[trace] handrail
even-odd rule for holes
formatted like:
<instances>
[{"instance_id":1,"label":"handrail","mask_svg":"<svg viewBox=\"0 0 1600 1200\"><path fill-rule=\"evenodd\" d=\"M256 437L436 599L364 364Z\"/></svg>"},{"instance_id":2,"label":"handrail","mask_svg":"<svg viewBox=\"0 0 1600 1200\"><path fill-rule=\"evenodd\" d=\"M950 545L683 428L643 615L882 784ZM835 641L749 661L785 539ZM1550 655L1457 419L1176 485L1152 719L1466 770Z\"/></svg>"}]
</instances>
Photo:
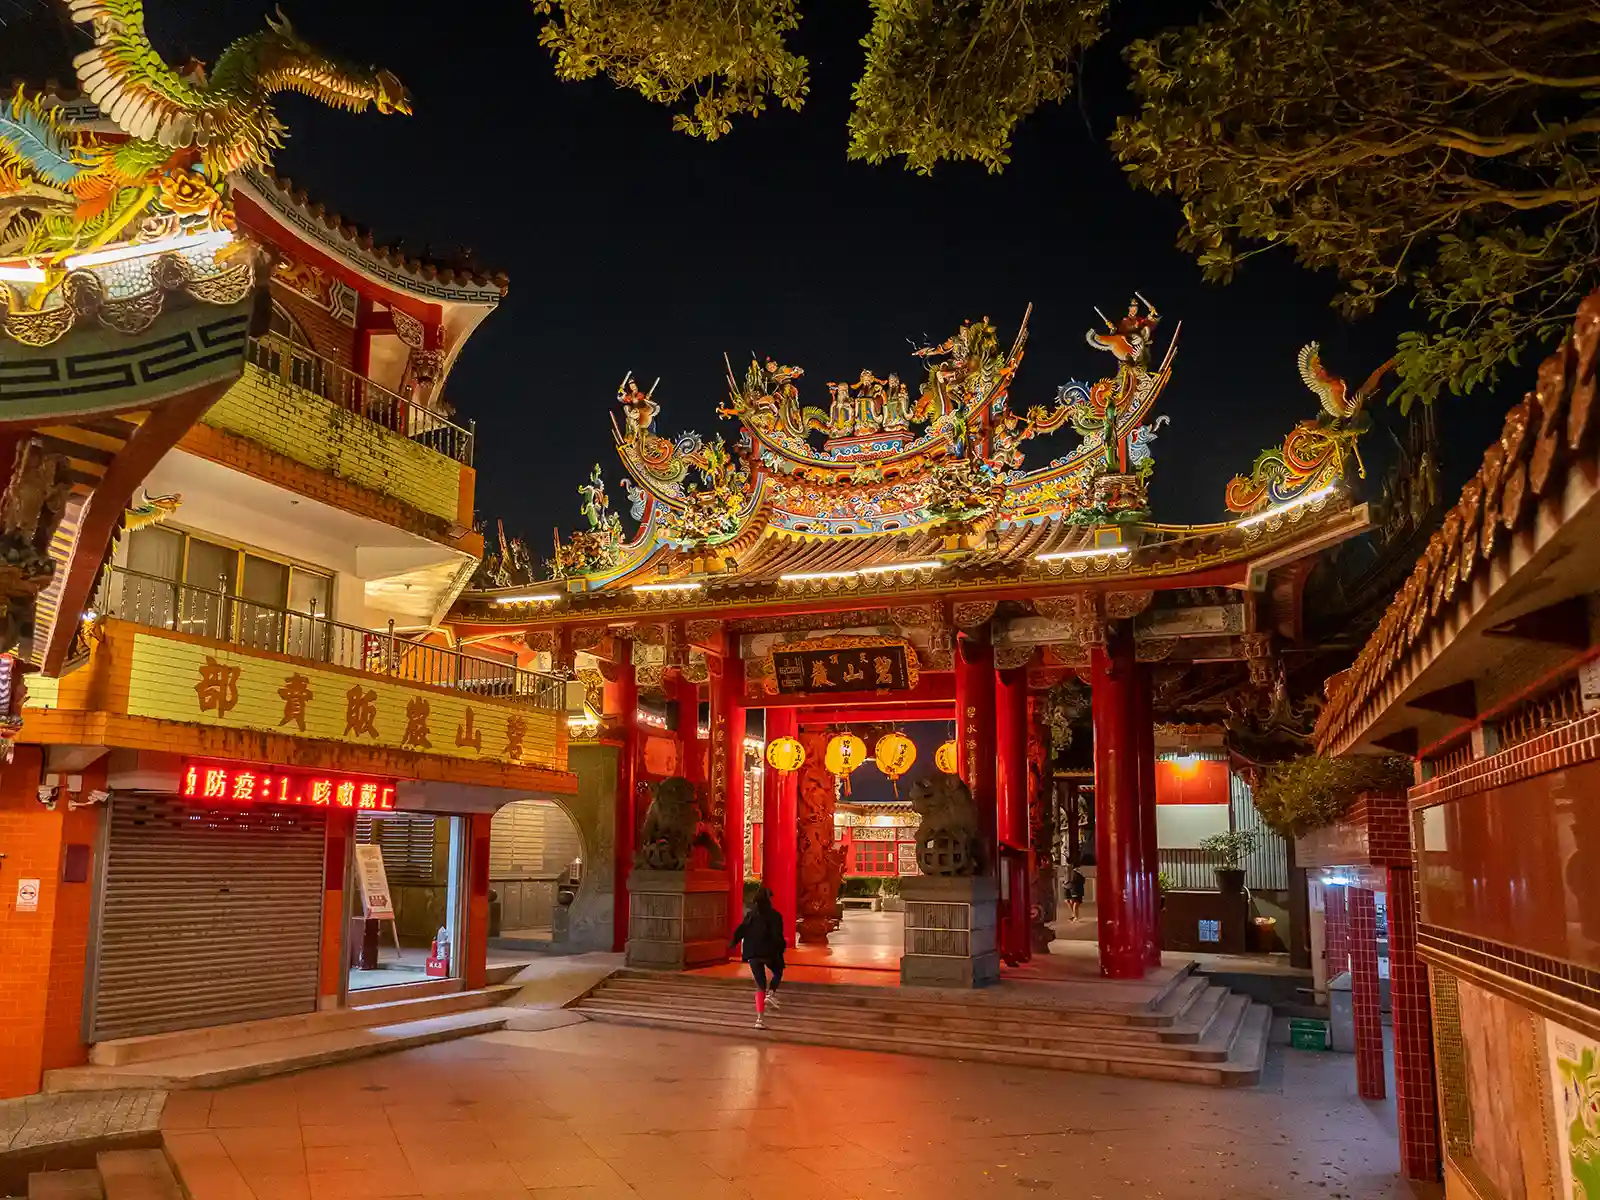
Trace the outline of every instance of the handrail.
<instances>
[{"instance_id":1,"label":"handrail","mask_svg":"<svg viewBox=\"0 0 1600 1200\"><path fill-rule=\"evenodd\" d=\"M99 613L136 624L205 637L239 646L334 665L399 680L453 689L522 705L561 711L565 705L565 684L562 679L447 648L409 641L389 631L377 631L238 597L220 588L208 589L114 566L103 577L94 607Z\"/></svg>"},{"instance_id":2,"label":"handrail","mask_svg":"<svg viewBox=\"0 0 1600 1200\"><path fill-rule=\"evenodd\" d=\"M317 394L328 401L471 467L473 461L475 429L456 424L438 412L407 398L358 373L301 345L271 333L249 339L247 355L252 364L284 381Z\"/></svg>"}]
</instances>

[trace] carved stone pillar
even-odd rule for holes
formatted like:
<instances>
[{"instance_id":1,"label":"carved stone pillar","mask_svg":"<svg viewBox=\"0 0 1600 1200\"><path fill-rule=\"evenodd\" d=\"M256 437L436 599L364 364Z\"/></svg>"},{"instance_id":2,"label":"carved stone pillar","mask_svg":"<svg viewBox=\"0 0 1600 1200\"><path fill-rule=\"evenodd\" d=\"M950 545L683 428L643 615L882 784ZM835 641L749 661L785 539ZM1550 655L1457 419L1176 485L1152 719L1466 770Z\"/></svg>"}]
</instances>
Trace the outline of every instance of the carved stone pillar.
<instances>
[{"instance_id":1,"label":"carved stone pillar","mask_svg":"<svg viewBox=\"0 0 1600 1200\"><path fill-rule=\"evenodd\" d=\"M823 763L829 735L820 730L806 730L799 736L806 753L806 761L798 772L799 792L797 803L798 871L798 908L797 937L802 944L827 946L828 934L839 925L837 897L844 866L844 848L834 844L834 815L837 781Z\"/></svg>"}]
</instances>

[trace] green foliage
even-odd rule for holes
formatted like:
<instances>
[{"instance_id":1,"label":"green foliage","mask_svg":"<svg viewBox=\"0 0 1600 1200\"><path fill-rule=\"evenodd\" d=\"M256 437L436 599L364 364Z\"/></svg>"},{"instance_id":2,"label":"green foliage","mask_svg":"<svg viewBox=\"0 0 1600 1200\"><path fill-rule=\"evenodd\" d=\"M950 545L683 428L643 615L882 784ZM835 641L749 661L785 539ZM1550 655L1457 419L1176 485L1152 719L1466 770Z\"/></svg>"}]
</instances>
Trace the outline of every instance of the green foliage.
<instances>
[{"instance_id":1,"label":"green foliage","mask_svg":"<svg viewBox=\"0 0 1600 1200\"><path fill-rule=\"evenodd\" d=\"M899 896L901 889L901 880L899 875L881 877L879 894L886 896Z\"/></svg>"},{"instance_id":2,"label":"green foliage","mask_svg":"<svg viewBox=\"0 0 1600 1200\"><path fill-rule=\"evenodd\" d=\"M1279 834L1291 838L1331 825L1345 813L1357 795L1366 792L1385 792L1408 788L1414 779L1411 760L1398 756L1353 756L1340 759L1309 755L1266 766L1253 793L1254 804L1265 822Z\"/></svg>"},{"instance_id":3,"label":"green foliage","mask_svg":"<svg viewBox=\"0 0 1600 1200\"><path fill-rule=\"evenodd\" d=\"M535 12L551 18L540 28L540 43L554 53L559 78L580 81L604 73L619 87L630 88L654 103L680 107L673 117L674 128L711 141L731 131L733 117L763 112L769 97L789 109L801 109L809 87L807 59L790 53L784 37L800 24L795 0L743 0L735 5L713 0L532 0Z\"/></svg>"},{"instance_id":4,"label":"green foliage","mask_svg":"<svg viewBox=\"0 0 1600 1200\"><path fill-rule=\"evenodd\" d=\"M1044 103L1061 101L1072 87L1072 62L1100 35L1106 0L871 0L874 20L865 39L866 69L852 91L857 104L849 122L849 156L875 163L901 156L911 170L927 173L940 161L971 159L997 172L1007 164L1013 127ZM577 81L601 74L656 103L681 107L672 120L677 130L711 140L730 132L735 116L756 116L772 101L798 111L809 93L808 62L790 51L786 37L799 26L798 0L569 0L532 0L536 13L548 17L539 38L555 55L558 76Z\"/></svg>"},{"instance_id":5,"label":"green foliage","mask_svg":"<svg viewBox=\"0 0 1600 1200\"><path fill-rule=\"evenodd\" d=\"M1258 835L1252 830L1234 830L1212 835L1200 841L1198 848L1212 857L1220 870L1238 870L1242 862L1258 845Z\"/></svg>"},{"instance_id":6,"label":"green foliage","mask_svg":"<svg viewBox=\"0 0 1600 1200\"><path fill-rule=\"evenodd\" d=\"M1210 20L1133 43L1126 51L1141 112L1119 121L1112 145L1135 184L1181 198L1186 223L1179 240L1213 281L1227 282L1246 259L1271 247L1285 248L1307 267L1335 270L1345 285L1335 304L1349 316L1363 315L1397 292L1409 294L1432 328L1401 339L1394 399L1403 407L1494 381L1497 368L1566 327L1580 298L1600 282L1600 9L1587 0L1238 0Z\"/></svg>"},{"instance_id":7,"label":"green foliage","mask_svg":"<svg viewBox=\"0 0 1600 1200\"><path fill-rule=\"evenodd\" d=\"M928 174L941 160L973 160L998 173L1009 161L1012 129L1042 104L1062 101L1072 89L1072 61L1099 37L1107 0L873 0L874 23L862 43L867 52L865 73L852 90L856 105L850 120L849 156L876 164L898 155L911 170Z\"/></svg>"},{"instance_id":8,"label":"green foliage","mask_svg":"<svg viewBox=\"0 0 1600 1200\"><path fill-rule=\"evenodd\" d=\"M1174 884L1172 877L1165 871L1159 871L1157 878L1158 891L1162 893L1173 890Z\"/></svg>"}]
</instances>

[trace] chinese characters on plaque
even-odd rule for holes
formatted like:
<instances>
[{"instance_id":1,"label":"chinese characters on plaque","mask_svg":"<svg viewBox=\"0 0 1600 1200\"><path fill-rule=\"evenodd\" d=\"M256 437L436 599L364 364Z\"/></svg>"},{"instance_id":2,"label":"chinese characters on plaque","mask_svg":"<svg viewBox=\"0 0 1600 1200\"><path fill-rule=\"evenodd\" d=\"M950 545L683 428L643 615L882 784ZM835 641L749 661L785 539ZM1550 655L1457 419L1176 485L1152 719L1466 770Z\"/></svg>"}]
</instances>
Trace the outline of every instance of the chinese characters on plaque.
<instances>
[{"instance_id":1,"label":"chinese characters on plaque","mask_svg":"<svg viewBox=\"0 0 1600 1200\"><path fill-rule=\"evenodd\" d=\"M460 715L453 723L455 748L514 762L523 761L530 731L526 714L507 713L503 735L479 723L483 714L470 705L455 710L448 699L444 713L435 713L439 699L417 694L403 700L382 696L377 688L355 683L347 688L325 677L314 678L304 673L286 672L273 678L282 716L274 703L272 711L278 728L306 734L313 704L327 688L324 703L333 699L342 706L343 738L393 744L405 749L440 752L433 738L442 736L448 746L452 716ZM195 666L196 675L193 689L199 712L240 720L242 667L207 654ZM288 784L288 777L280 774L270 777L280 793ZM274 664L249 665L252 672L282 670ZM278 803L297 803L283 794L271 798ZM222 799L203 790L190 794L210 799ZM253 797L242 795L229 798L247 801ZM322 723L325 727L330 714L323 713ZM433 725L436 717L443 729Z\"/></svg>"},{"instance_id":2,"label":"chinese characters on plaque","mask_svg":"<svg viewBox=\"0 0 1600 1200\"><path fill-rule=\"evenodd\" d=\"M773 670L778 694L816 692L875 692L905 690L912 687L904 645L887 643L882 645L841 648L807 649L803 645L774 648L772 652Z\"/></svg>"}]
</instances>

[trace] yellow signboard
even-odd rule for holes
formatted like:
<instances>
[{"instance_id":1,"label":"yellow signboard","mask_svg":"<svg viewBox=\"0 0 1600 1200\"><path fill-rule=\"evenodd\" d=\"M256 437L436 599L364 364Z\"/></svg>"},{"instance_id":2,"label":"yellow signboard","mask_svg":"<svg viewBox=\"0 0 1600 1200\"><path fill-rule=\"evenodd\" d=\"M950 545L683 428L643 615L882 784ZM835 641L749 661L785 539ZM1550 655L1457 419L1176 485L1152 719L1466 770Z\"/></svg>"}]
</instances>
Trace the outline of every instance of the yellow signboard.
<instances>
[{"instance_id":1,"label":"yellow signboard","mask_svg":"<svg viewBox=\"0 0 1600 1200\"><path fill-rule=\"evenodd\" d=\"M141 632L134 635L127 711L129 715L259 731L455 757L562 768L558 755L559 712L507 705L471 696L394 684L381 679L330 671Z\"/></svg>"}]
</instances>

